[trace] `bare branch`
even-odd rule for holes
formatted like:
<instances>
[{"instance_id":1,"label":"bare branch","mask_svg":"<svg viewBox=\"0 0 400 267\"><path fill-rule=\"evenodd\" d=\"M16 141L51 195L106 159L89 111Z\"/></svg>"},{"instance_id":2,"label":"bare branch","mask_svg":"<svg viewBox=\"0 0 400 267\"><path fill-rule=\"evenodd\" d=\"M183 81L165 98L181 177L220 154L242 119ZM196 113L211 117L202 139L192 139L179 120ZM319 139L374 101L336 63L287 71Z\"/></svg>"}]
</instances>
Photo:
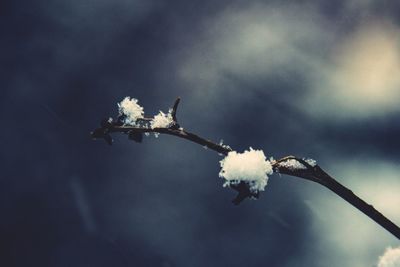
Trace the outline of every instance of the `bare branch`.
<instances>
[{"instance_id":1,"label":"bare branch","mask_svg":"<svg viewBox=\"0 0 400 267\"><path fill-rule=\"evenodd\" d=\"M355 207L373 220L395 236L400 240L400 228L390 220L382 214L371 205L370 205L353 193L353 192L337 181L317 165L313 166L309 165L306 161L290 156L291 157L286 157L276 161L273 165L274 167L274 171L296 177L298 177L312 181L320 184L326 187ZM292 170L280 166L280 163L290 159L295 159L306 166L306 169Z\"/></svg>"},{"instance_id":2,"label":"bare branch","mask_svg":"<svg viewBox=\"0 0 400 267\"><path fill-rule=\"evenodd\" d=\"M324 171L317 165L311 165L306 160L292 156L287 156L271 162L274 172L288 175L308 180L322 185L330 190L342 198L362 212L384 228L395 236L400 240L400 228L373 207L364 201L347 188L338 182ZM172 135L181 138L191 141L216 152L222 155L226 155L233 150L228 146L222 144L218 144L187 131L179 127L176 117L177 108L181 99L177 97L172 109L172 116L175 123L168 128L151 128L147 126L133 126L121 125L120 121L114 122L111 120L101 122L101 128L96 129L90 134L94 139L103 138L111 145L112 141L110 133L123 133L128 134L130 139L140 142L142 133L156 133ZM238 204L247 197L258 198L258 193L254 194L249 191L247 185L242 182L237 185L231 186L234 190L238 191L238 196L233 200L234 204ZM290 160L294 160L301 164L305 168L291 168L286 163ZM140 121L148 123L153 119L151 118L141 118Z\"/></svg>"}]
</instances>

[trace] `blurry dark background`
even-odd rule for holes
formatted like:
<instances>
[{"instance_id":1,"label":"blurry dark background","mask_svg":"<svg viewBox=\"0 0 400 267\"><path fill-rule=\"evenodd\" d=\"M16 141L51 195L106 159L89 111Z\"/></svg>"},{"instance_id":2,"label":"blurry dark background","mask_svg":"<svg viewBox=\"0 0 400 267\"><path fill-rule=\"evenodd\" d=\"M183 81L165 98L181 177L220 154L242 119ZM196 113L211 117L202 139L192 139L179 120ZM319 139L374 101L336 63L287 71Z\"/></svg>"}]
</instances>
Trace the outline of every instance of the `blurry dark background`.
<instances>
[{"instance_id":1,"label":"blurry dark background","mask_svg":"<svg viewBox=\"0 0 400 267\"><path fill-rule=\"evenodd\" d=\"M378 257L388 245L397 246L398 241L368 218L325 189L297 178L273 175L259 201L246 201L239 206L232 206L233 191L224 188L218 176L220 156L197 145L168 136L148 137L138 145L116 134L113 147L102 141L92 141L89 132L98 126L102 118L117 115L117 102L128 96L137 98L149 116L170 107L177 96L182 98L177 117L184 128L217 142L221 139L239 152L253 146L276 158L292 154L316 159L321 166L396 222L400 223L400 177L399 173L400 143L400 5L398 1L330 1L326 0L292 1L223 1L83 0L17 1L0 2L0 114L3 125L1 133L0 226L0 266L263 266L296 267L339 266L344 267L375 266Z\"/></svg>"}]
</instances>

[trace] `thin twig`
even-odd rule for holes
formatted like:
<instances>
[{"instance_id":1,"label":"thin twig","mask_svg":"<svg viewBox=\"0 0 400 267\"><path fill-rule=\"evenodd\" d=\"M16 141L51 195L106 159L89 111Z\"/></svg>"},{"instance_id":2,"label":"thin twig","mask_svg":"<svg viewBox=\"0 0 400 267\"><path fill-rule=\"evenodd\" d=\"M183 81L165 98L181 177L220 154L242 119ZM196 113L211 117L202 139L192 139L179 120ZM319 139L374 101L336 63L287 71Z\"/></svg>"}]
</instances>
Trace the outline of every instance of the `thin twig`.
<instances>
[{"instance_id":1,"label":"thin twig","mask_svg":"<svg viewBox=\"0 0 400 267\"><path fill-rule=\"evenodd\" d=\"M180 98L178 97L175 102L173 106L171 114L174 122L177 124L178 123L176 115L178 106L180 102Z\"/></svg>"},{"instance_id":2,"label":"thin twig","mask_svg":"<svg viewBox=\"0 0 400 267\"><path fill-rule=\"evenodd\" d=\"M395 236L400 240L400 228L373 207L364 201L321 169L318 165L312 165L302 159L292 156L288 156L271 162L274 172L301 178L320 184L329 189L355 207L373 220ZM104 138L110 144L113 142L109 134L117 132L136 136L145 133L158 133L171 135L188 140L210 149L222 155L226 155L233 150L228 146L222 144L218 144L187 131L179 127L176 116L177 109L181 98L177 98L173 106L172 112L172 116L174 123L170 128L152 128L145 126L129 126L111 122L107 123L102 123L102 127L97 129L91 133L93 138ZM247 189L242 183L237 186L231 186L240 193L233 203L237 204L246 197L258 197L258 194L254 195L248 191L242 191ZM299 163L305 168L292 168L284 163L290 160L295 160ZM142 118L141 121L146 122L150 122L152 118Z\"/></svg>"}]
</instances>

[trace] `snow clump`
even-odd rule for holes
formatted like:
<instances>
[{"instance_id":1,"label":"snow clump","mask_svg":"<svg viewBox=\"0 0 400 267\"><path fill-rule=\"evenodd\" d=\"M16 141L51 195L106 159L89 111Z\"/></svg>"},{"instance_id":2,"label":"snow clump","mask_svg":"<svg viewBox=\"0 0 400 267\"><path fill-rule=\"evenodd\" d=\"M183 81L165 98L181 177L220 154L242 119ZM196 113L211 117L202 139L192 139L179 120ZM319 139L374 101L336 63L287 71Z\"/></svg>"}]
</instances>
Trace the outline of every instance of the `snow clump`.
<instances>
[{"instance_id":1,"label":"snow clump","mask_svg":"<svg viewBox=\"0 0 400 267\"><path fill-rule=\"evenodd\" d=\"M242 154L235 151L229 152L227 156L220 161L221 169L219 176L225 179L224 187L236 184L238 184L243 181L248 183L250 191L256 193L260 191L264 191L266 184L267 186L268 176L273 173L271 162L267 160L262 150L255 150L250 147L250 150L245 150Z\"/></svg>"},{"instance_id":2,"label":"snow clump","mask_svg":"<svg viewBox=\"0 0 400 267\"><path fill-rule=\"evenodd\" d=\"M170 127L174 123L172 115L172 111L171 108L167 114L166 114L161 111L156 115L154 117L151 121L150 123L150 127L153 129L158 128L166 128Z\"/></svg>"},{"instance_id":3,"label":"snow clump","mask_svg":"<svg viewBox=\"0 0 400 267\"><path fill-rule=\"evenodd\" d=\"M400 267L400 247L396 248L388 247L383 255L379 258L378 267Z\"/></svg>"},{"instance_id":4,"label":"snow clump","mask_svg":"<svg viewBox=\"0 0 400 267\"><path fill-rule=\"evenodd\" d=\"M137 120L138 119L143 118L144 114L144 109L138 104L138 100L134 98L126 97L119 103L118 104L119 114L121 115L125 115L124 123L130 125L135 125Z\"/></svg>"}]
</instances>

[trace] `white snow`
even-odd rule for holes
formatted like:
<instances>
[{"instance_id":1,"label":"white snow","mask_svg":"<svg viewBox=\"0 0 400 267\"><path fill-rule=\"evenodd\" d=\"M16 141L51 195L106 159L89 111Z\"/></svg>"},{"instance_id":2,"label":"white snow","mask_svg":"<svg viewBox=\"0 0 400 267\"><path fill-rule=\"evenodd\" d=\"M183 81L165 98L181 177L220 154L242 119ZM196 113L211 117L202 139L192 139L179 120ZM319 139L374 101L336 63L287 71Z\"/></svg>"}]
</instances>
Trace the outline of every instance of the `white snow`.
<instances>
[{"instance_id":1,"label":"white snow","mask_svg":"<svg viewBox=\"0 0 400 267\"><path fill-rule=\"evenodd\" d=\"M226 149L231 149L229 150L233 149L228 145L224 145L226 144L222 145L222 147Z\"/></svg>"},{"instance_id":2,"label":"white snow","mask_svg":"<svg viewBox=\"0 0 400 267\"><path fill-rule=\"evenodd\" d=\"M290 159L279 163L279 166L292 170L303 170L307 169L307 167L296 159ZM304 161L310 165L310 166L315 167L316 165L316 161L313 159L304 159Z\"/></svg>"},{"instance_id":3,"label":"white snow","mask_svg":"<svg viewBox=\"0 0 400 267\"><path fill-rule=\"evenodd\" d=\"M125 115L126 117L124 123L130 125L135 125L137 119L142 118L143 118L144 114L144 112L143 107L142 107L138 104L138 100L134 98L131 98L127 96L119 103L118 102L119 114L121 115Z\"/></svg>"},{"instance_id":4,"label":"white snow","mask_svg":"<svg viewBox=\"0 0 400 267\"><path fill-rule=\"evenodd\" d=\"M172 110L168 110L170 111L166 114L161 111L151 120L150 125L152 129L159 128L167 128L171 126L174 122L173 121L172 114Z\"/></svg>"},{"instance_id":5,"label":"white snow","mask_svg":"<svg viewBox=\"0 0 400 267\"><path fill-rule=\"evenodd\" d=\"M383 255L379 258L378 267L400 267L400 247L396 248L388 247Z\"/></svg>"},{"instance_id":6,"label":"white snow","mask_svg":"<svg viewBox=\"0 0 400 267\"><path fill-rule=\"evenodd\" d=\"M290 159L279 163L279 166L292 170L302 170L306 169L306 166L305 166L297 160L295 159Z\"/></svg>"},{"instance_id":7,"label":"white snow","mask_svg":"<svg viewBox=\"0 0 400 267\"><path fill-rule=\"evenodd\" d=\"M255 150L250 147L250 150L245 150L242 154L235 151L229 152L227 156L220 161L221 169L219 176L225 179L224 187L239 183L242 181L248 182L251 191L254 192L263 191L266 185L267 185L268 175L273 173L272 165L266 158L262 150Z\"/></svg>"},{"instance_id":8,"label":"white snow","mask_svg":"<svg viewBox=\"0 0 400 267\"><path fill-rule=\"evenodd\" d=\"M230 149L232 148L228 145L224 144L224 140L222 138L219 143L219 145L226 149L232 150Z\"/></svg>"},{"instance_id":9,"label":"white snow","mask_svg":"<svg viewBox=\"0 0 400 267\"><path fill-rule=\"evenodd\" d=\"M313 159L307 158L309 159L305 159L305 163L306 161L310 166L315 167L317 165L317 161Z\"/></svg>"}]
</instances>

